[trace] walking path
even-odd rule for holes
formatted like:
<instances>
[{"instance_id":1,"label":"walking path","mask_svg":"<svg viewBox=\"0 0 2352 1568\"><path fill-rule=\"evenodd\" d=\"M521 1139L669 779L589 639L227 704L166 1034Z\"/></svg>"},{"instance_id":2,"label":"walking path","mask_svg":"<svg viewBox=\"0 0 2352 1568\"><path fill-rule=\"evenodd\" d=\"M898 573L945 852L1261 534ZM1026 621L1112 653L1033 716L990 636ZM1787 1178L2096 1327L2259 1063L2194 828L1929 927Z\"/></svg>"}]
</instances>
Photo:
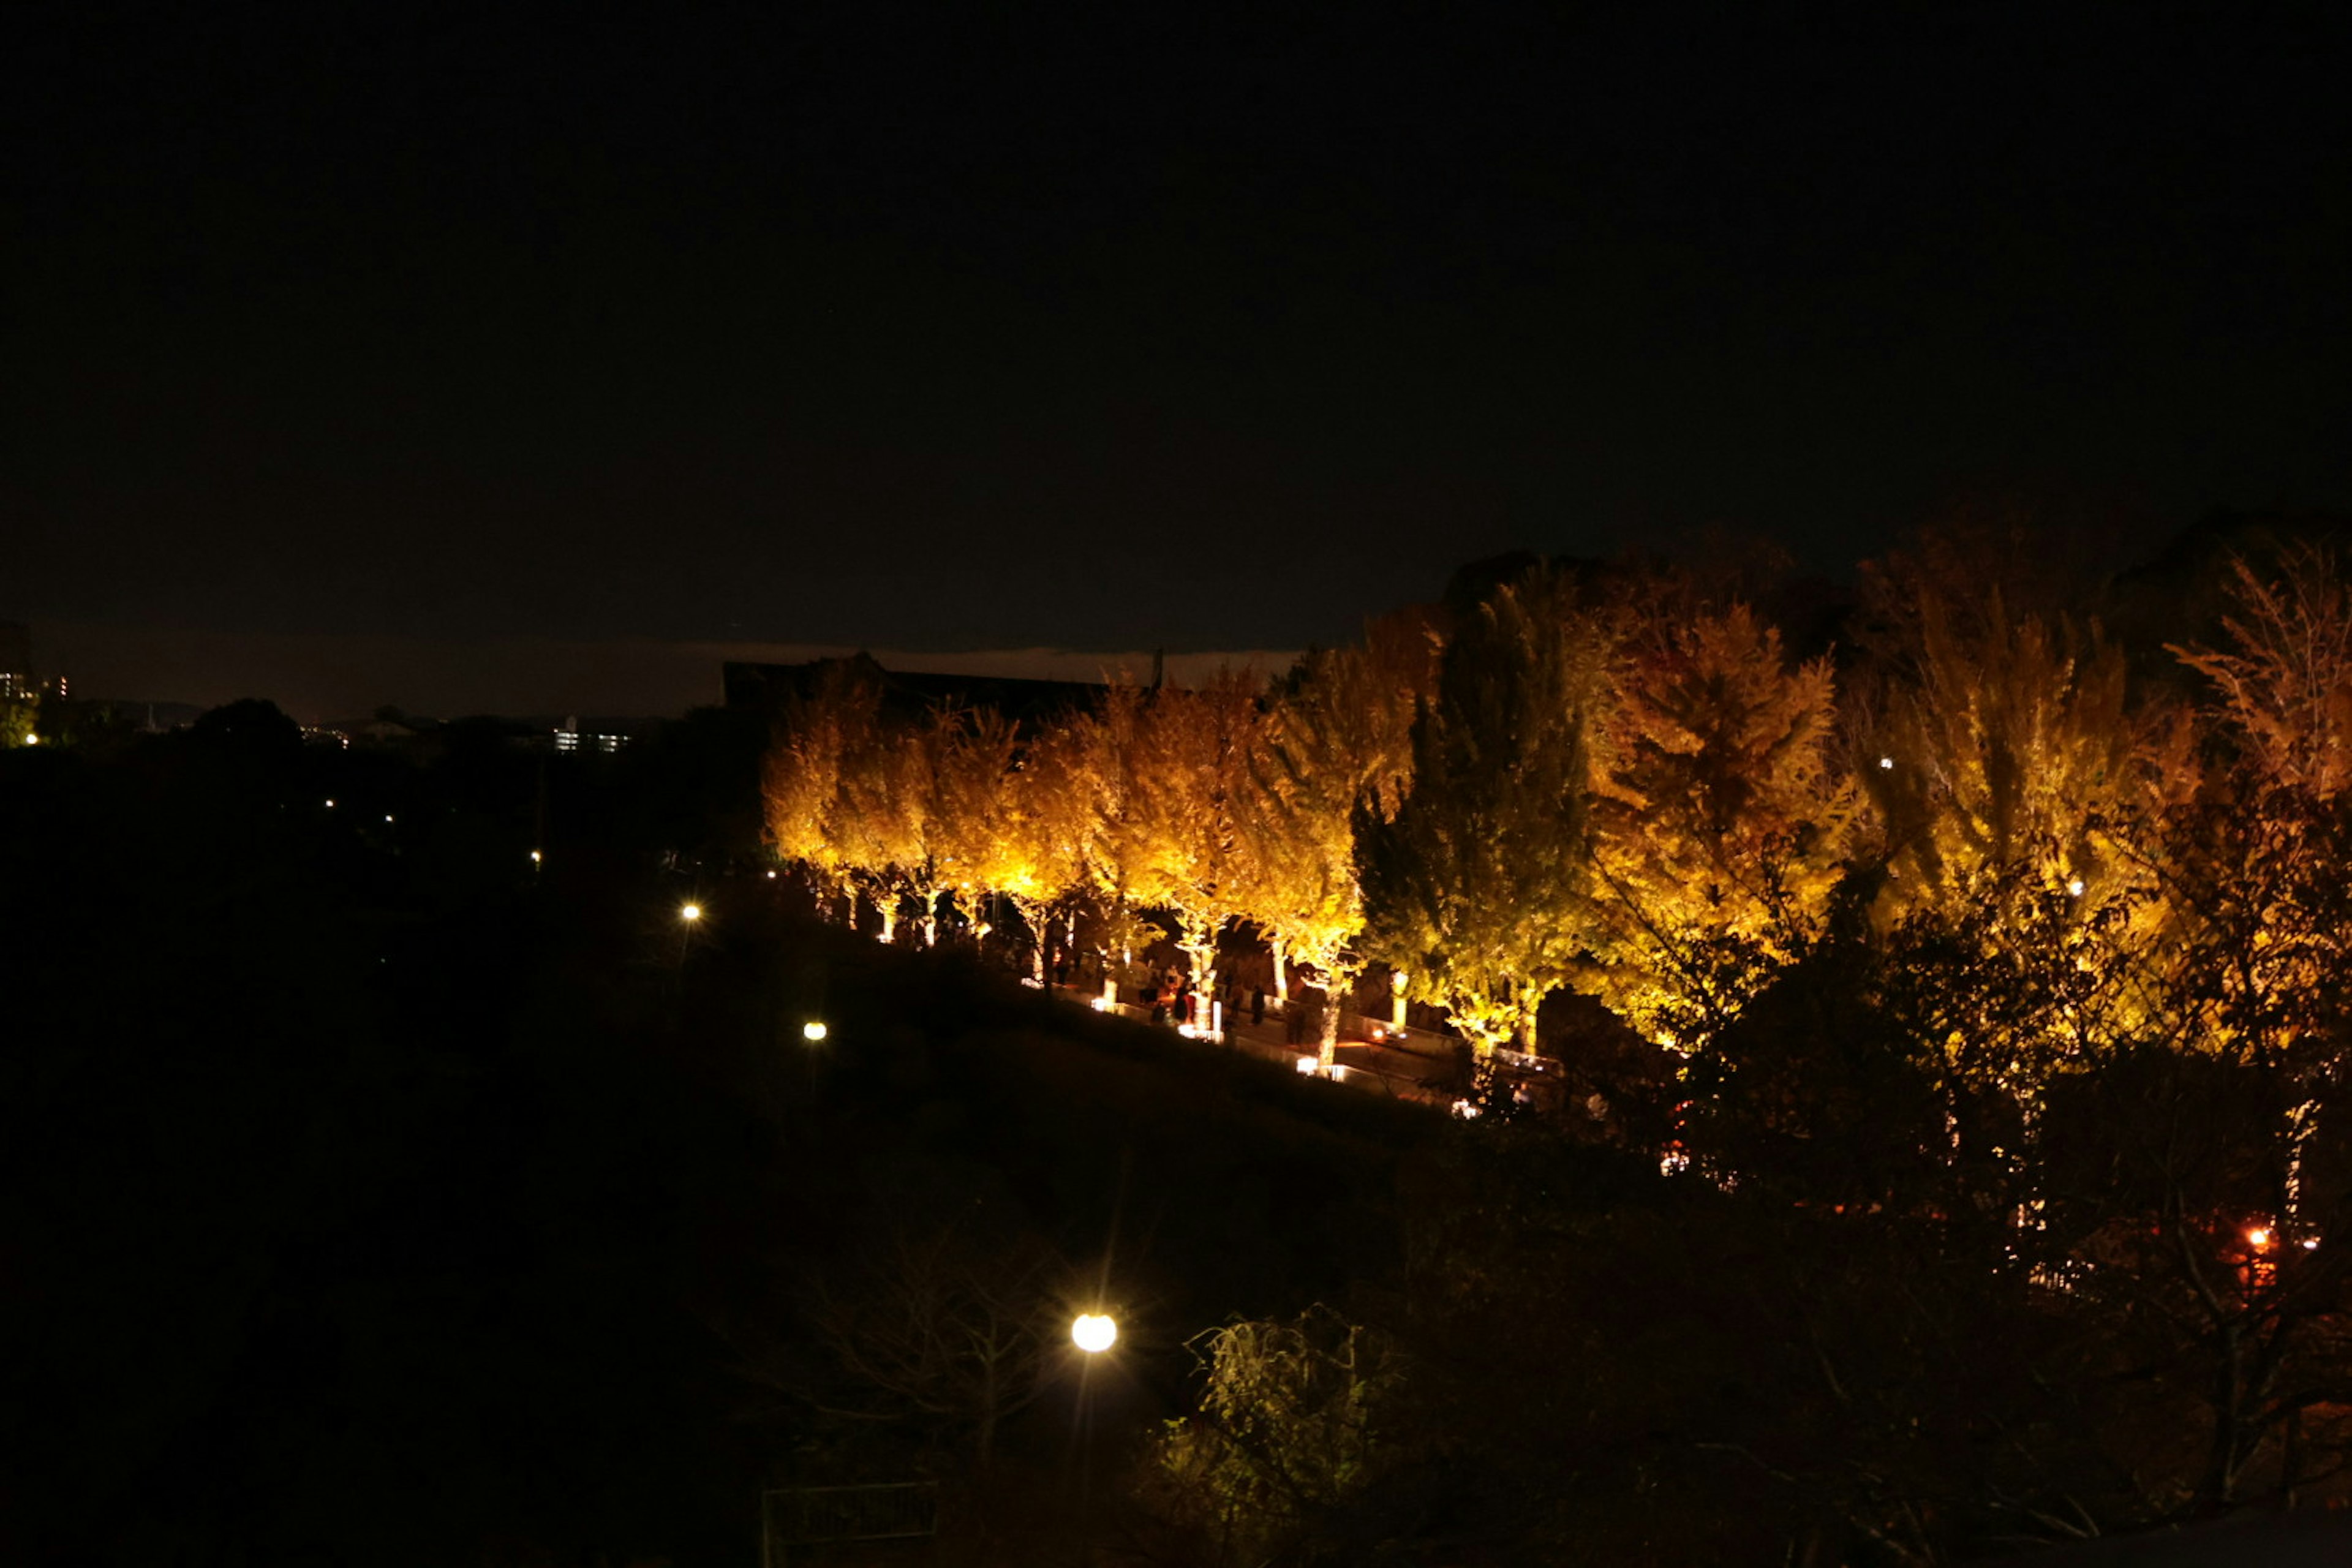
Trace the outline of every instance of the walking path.
<instances>
[{"instance_id":1,"label":"walking path","mask_svg":"<svg viewBox=\"0 0 2352 1568\"><path fill-rule=\"evenodd\" d=\"M1439 1088L1454 1065L1452 1037L1422 1031L1376 1041L1343 1033L1335 1051L1336 1060L1330 1078L1371 1091L1439 1106L1451 1105L1454 1096ZM1296 1044L1288 1040L1286 1023L1278 1013L1271 1013L1263 1022L1253 1024L1245 1017L1226 1016L1223 1044L1265 1060L1291 1064L1318 1057L1318 1043ZM1100 991L1091 986L1055 985L1048 989L1070 1003L1111 1011L1141 1023L1150 1020L1148 1008L1122 1002L1114 1008L1101 1005Z\"/></svg>"}]
</instances>

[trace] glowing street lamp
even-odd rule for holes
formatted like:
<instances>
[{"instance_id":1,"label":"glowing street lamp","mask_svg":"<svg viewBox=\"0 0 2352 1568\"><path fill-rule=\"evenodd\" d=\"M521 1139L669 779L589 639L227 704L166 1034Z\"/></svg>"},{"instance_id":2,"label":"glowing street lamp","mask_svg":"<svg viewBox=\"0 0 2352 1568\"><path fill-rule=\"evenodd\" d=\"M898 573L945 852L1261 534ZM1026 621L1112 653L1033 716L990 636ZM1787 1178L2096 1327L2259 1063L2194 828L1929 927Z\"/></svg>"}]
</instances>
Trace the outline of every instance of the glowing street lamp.
<instances>
[{"instance_id":1,"label":"glowing street lamp","mask_svg":"<svg viewBox=\"0 0 2352 1568\"><path fill-rule=\"evenodd\" d=\"M1091 1355L1108 1351L1117 1342L1118 1331L1115 1321L1107 1314L1087 1313L1079 1315L1073 1322L1071 1332L1073 1342L1078 1349Z\"/></svg>"},{"instance_id":2,"label":"glowing street lamp","mask_svg":"<svg viewBox=\"0 0 2352 1568\"><path fill-rule=\"evenodd\" d=\"M701 919L703 911L698 903L689 902L682 906L679 912L681 920L689 924L697 922Z\"/></svg>"},{"instance_id":3,"label":"glowing street lamp","mask_svg":"<svg viewBox=\"0 0 2352 1568\"><path fill-rule=\"evenodd\" d=\"M812 1020L804 1024L802 1032L803 1039L813 1044L823 1042L827 1037L827 1026L824 1022Z\"/></svg>"}]
</instances>

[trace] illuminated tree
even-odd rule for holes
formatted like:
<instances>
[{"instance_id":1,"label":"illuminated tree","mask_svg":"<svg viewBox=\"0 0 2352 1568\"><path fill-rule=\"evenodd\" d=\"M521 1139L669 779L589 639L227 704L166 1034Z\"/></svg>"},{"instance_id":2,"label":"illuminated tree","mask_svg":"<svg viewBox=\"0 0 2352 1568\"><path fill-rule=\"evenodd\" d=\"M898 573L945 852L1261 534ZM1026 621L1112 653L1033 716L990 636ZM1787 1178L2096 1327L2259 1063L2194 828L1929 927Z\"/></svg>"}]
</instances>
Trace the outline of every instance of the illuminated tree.
<instances>
[{"instance_id":1,"label":"illuminated tree","mask_svg":"<svg viewBox=\"0 0 2352 1568\"><path fill-rule=\"evenodd\" d=\"M1087 882L1103 911L1104 959L1114 952L1129 958L1134 947L1159 935L1159 929L1142 917L1131 895L1150 854L1153 818L1146 801L1143 775L1150 765L1143 754L1145 714L1150 694L1129 681L1112 681L1092 711L1072 717L1065 731L1073 754L1069 764L1084 782L1085 795L1091 808L1085 864Z\"/></svg>"},{"instance_id":2,"label":"illuminated tree","mask_svg":"<svg viewBox=\"0 0 2352 1568\"><path fill-rule=\"evenodd\" d=\"M1414 984L1443 1004L1481 1052L1530 1034L1541 998L1564 980L1586 947L1591 923L1592 799L1606 762L1603 720L1612 627L1565 577L1542 573L1498 588L1471 613L1444 652L1433 700L1423 705L1412 733L1412 786L1391 822L1359 814L1368 952L1412 973Z\"/></svg>"},{"instance_id":3,"label":"illuminated tree","mask_svg":"<svg viewBox=\"0 0 2352 1568\"><path fill-rule=\"evenodd\" d=\"M2220 700L2218 714L2242 779L2259 790L2294 789L2320 802L2333 802L2352 782L2352 601L2331 553L2307 544L2288 552L2276 579L2267 581L2242 558L2233 561L2231 591L2239 610L2222 620L2230 645L2227 648L2175 647L2176 657L2212 682Z\"/></svg>"},{"instance_id":4,"label":"illuminated tree","mask_svg":"<svg viewBox=\"0 0 2352 1568\"><path fill-rule=\"evenodd\" d=\"M2166 882L2175 987L2204 1007L2207 1048L2245 1059L2281 1087L2283 1152L2280 1212L2290 1232L2301 1224L2304 1152L2352 1043L2352 899L2347 899L2343 868L2352 847L2352 602L2331 554L2308 545L2290 552L2269 579L2241 560L2233 564L2236 613L2224 619L2225 648L2176 647L2174 653L2211 682L2218 700L2208 716L2218 763L2202 795L2168 812L2165 838L2149 858Z\"/></svg>"},{"instance_id":5,"label":"illuminated tree","mask_svg":"<svg viewBox=\"0 0 2352 1568\"><path fill-rule=\"evenodd\" d=\"M928 880L926 833L929 804L929 761L923 751L936 738L923 731L899 723L884 723L869 733L867 742L845 755L837 815L836 852L882 917L881 942L895 942L902 902L913 892L917 876Z\"/></svg>"},{"instance_id":6,"label":"illuminated tree","mask_svg":"<svg viewBox=\"0 0 2352 1568\"><path fill-rule=\"evenodd\" d=\"M1242 673L1223 669L1198 690L1169 687L1150 693L1129 731L1124 779L1127 895L1140 906L1161 910L1173 918L1172 938L1186 956L1194 984L1194 1025L1205 1024L1220 931L1244 911L1242 897L1247 881L1239 822L1249 781L1248 762L1261 721L1256 682Z\"/></svg>"},{"instance_id":7,"label":"illuminated tree","mask_svg":"<svg viewBox=\"0 0 2352 1568\"><path fill-rule=\"evenodd\" d=\"M2141 859L2118 835L2153 809L2165 785L2147 762L2158 747L2162 715L2127 703L2125 657L2092 626L2013 612L2002 588L1982 588L1898 556L1874 577L1875 606L1886 634L1859 720L1862 775L1878 812L1884 875L1876 913L1916 950L1931 941L1975 945L1968 972L1997 978L1963 994L1952 1019L1923 1037L1948 1109L1973 1089L1994 1089L2011 1100L2020 1121L2015 1164L2030 1177L2052 1079L2094 1064L2082 1030L2055 1010L2011 1007L2007 998L2092 992L2120 1006L2126 996L2109 984L2162 911ZM2121 1016L2100 1022L2110 1035L2135 1026ZM1948 1108L1947 1129L1957 1151L1962 1124ZM2095 926L2095 950L2079 940Z\"/></svg>"},{"instance_id":8,"label":"illuminated tree","mask_svg":"<svg viewBox=\"0 0 2352 1568\"><path fill-rule=\"evenodd\" d=\"M927 846L934 880L977 921L977 933L984 938L990 926L982 904L999 891L997 881L1012 870L1006 860L1012 815L1011 783L1018 742L1013 727L992 708L935 714L938 736L929 756Z\"/></svg>"},{"instance_id":9,"label":"illuminated tree","mask_svg":"<svg viewBox=\"0 0 2352 1568\"><path fill-rule=\"evenodd\" d=\"M1971 599L1958 587L1902 572L1898 562L1879 595L1900 628L1880 664L1885 678L1866 704L1863 774L1884 824L1890 910L1900 913L1968 889L1977 879L2004 879L2020 858L2030 858L2049 887L2073 889L2095 907L2119 869L2102 837L2103 826L2140 804L2144 773L2135 765L2146 731L2126 701L2126 660L2096 629L2011 614L1998 589Z\"/></svg>"},{"instance_id":10,"label":"illuminated tree","mask_svg":"<svg viewBox=\"0 0 2352 1568\"><path fill-rule=\"evenodd\" d=\"M1308 654L1290 675L1268 713L1250 761L1248 786L1239 820L1247 912L1278 953L1286 950L1320 971L1326 994L1320 1049L1327 1067L1335 1056L1341 996L1363 965L1355 945L1363 925L1363 901L1355 862L1355 814L1362 809L1382 822L1394 818L1411 775L1412 726L1419 706L1433 685L1439 641L1424 617L1410 613L1373 622L1360 645Z\"/></svg>"},{"instance_id":11,"label":"illuminated tree","mask_svg":"<svg viewBox=\"0 0 2352 1568\"><path fill-rule=\"evenodd\" d=\"M1595 806L1594 991L1646 1037L1687 1051L1720 1030L1763 983L1817 938L1861 802L1835 752L1835 685L1826 658L1790 668L1775 632L1738 602L1721 609L1647 583L1626 606L1627 636L1615 653L1612 700L1602 711L1612 761Z\"/></svg>"},{"instance_id":12,"label":"illuminated tree","mask_svg":"<svg viewBox=\"0 0 2352 1568\"><path fill-rule=\"evenodd\" d=\"M805 868L820 895L853 896L854 873L863 868L848 814L852 807L846 784L878 742L880 691L855 666L841 660L821 670L814 689L786 703L762 768L763 813L769 839L780 859Z\"/></svg>"},{"instance_id":13,"label":"illuminated tree","mask_svg":"<svg viewBox=\"0 0 2352 1568\"><path fill-rule=\"evenodd\" d=\"M1045 972L1048 910L1082 887L1096 828L1096 783L1081 729L1066 719L1023 737L992 711L975 715L956 762L954 807L949 814L944 855L961 890L1005 899L1019 911L1034 942L1032 975L1042 982Z\"/></svg>"}]
</instances>

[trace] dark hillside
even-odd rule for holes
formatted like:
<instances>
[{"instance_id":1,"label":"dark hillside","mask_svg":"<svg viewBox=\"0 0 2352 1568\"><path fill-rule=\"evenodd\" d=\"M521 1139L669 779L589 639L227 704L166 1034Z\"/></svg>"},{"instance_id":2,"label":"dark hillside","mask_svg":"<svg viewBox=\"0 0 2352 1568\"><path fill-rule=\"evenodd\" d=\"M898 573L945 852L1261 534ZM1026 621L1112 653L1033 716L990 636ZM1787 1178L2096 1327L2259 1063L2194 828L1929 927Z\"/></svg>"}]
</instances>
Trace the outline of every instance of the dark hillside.
<instances>
[{"instance_id":1,"label":"dark hillside","mask_svg":"<svg viewBox=\"0 0 2352 1568\"><path fill-rule=\"evenodd\" d=\"M889 1234L982 1229L1130 1304L1139 1415L1181 1397L1185 1336L1235 1311L1284 1311L1391 1269L1396 1155L1443 1123L1034 996L954 957L889 951L801 921L763 877L703 884L704 922L683 933L676 910L696 879L629 850L632 778L557 777L543 875L529 863L541 763L480 752L424 770L309 749L258 707L97 764L65 755L10 752L0 774L0 951L8 955L0 1233L6 1258L10 1474L0 1548L11 1561L545 1561L668 1553L680 1562L748 1561L761 1479L897 1478L955 1436L842 1448L797 1400L747 1368L809 1363L804 1289ZM798 1028L822 1012L832 1038L812 1052Z\"/></svg>"}]
</instances>

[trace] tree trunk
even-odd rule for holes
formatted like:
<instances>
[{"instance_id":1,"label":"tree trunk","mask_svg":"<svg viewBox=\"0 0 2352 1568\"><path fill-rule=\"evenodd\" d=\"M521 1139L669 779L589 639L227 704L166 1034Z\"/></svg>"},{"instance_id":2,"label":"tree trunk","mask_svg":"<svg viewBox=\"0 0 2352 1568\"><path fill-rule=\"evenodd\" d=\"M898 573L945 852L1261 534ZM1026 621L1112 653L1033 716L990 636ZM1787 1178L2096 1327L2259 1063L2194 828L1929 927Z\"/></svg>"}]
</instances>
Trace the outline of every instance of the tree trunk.
<instances>
[{"instance_id":1,"label":"tree trunk","mask_svg":"<svg viewBox=\"0 0 2352 1568\"><path fill-rule=\"evenodd\" d=\"M885 944L893 942L898 912L896 898L881 897L875 900L881 916L882 927L879 941Z\"/></svg>"},{"instance_id":2,"label":"tree trunk","mask_svg":"<svg viewBox=\"0 0 2352 1568\"><path fill-rule=\"evenodd\" d=\"M1328 1070L1336 1062L1336 1047L1339 1038L1341 1006L1349 988L1346 979L1337 969L1327 969L1322 984L1325 998L1320 1030L1318 1054L1321 1066Z\"/></svg>"},{"instance_id":3,"label":"tree trunk","mask_svg":"<svg viewBox=\"0 0 2352 1568\"><path fill-rule=\"evenodd\" d=\"M2309 1140L2315 1130L2319 1100L2315 1097L2303 1100L2286 1112L2286 1157L2283 1188L2282 1233L2286 1237L2298 1237L2305 1158Z\"/></svg>"},{"instance_id":4,"label":"tree trunk","mask_svg":"<svg viewBox=\"0 0 2352 1568\"><path fill-rule=\"evenodd\" d=\"M1273 980L1270 997L1278 1005L1286 1005L1286 990L1284 955L1282 943L1278 938L1268 938L1272 963Z\"/></svg>"},{"instance_id":5,"label":"tree trunk","mask_svg":"<svg viewBox=\"0 0 2352 1568\"><path fill-rule=\"evenodd\" d=\"M1205 1032L1208 1026L1208 1007L1213 978L1216 952L1215 931L1212 929L1196 937L1190 921L1180 923L1176 944L1186 956L1190 972L1190 1011L1186 1020L1198 1031Z\"/></svg>"},{"instance_id":6,"label":"tree trunk","mask_svg":"<svg viewBox=\"0 0 2352 1568\"><path fill-rule=\"evenodd\" d=\"M1024 899L1009 893L1002 896L1019 917L1033 939L1032 976L1041 987L1046 984L1052 922L1036 900Z\"/></svg>"}]
</instances>

